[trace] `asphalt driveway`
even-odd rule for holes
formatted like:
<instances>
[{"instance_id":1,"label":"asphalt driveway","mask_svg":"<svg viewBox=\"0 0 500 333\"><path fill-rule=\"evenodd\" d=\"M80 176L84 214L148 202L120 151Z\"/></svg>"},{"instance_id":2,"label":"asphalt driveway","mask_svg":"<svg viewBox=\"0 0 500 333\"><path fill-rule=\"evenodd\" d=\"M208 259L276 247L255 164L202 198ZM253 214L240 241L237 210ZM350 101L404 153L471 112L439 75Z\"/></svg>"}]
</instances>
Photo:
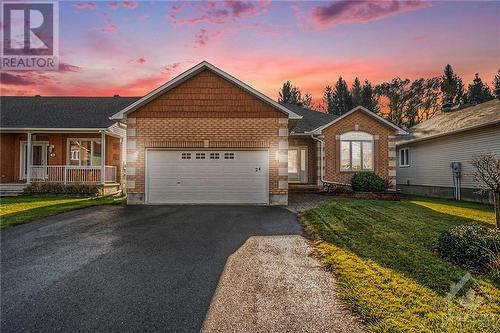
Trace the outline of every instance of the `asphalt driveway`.
<instances>
[{"instance_id":1,"label":"asphalt driveway","mask_svg":"<svg viewBox=\"0 0 500 333\"><path fill-rule=\"evenodd\" d=\"M228 257L253 236L301 234L302 230L293 213L278 207L220 206L101 206L62 214L2 231L1 238L1 326L3 332L40 331L198 331L201 327Z\"/></svg>"}]
</instances>

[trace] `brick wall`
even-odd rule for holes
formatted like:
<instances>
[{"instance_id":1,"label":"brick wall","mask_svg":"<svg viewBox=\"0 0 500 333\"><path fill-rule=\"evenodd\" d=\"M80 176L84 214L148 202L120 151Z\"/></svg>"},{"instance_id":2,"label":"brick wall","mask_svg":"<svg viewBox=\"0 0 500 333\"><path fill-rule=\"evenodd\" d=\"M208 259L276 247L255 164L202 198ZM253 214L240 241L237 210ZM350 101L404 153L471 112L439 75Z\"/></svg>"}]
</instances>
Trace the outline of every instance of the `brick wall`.
<instances>
[{"instance_id":1,"label":"brick wall","mask_svg":"<svg viewBox=\"0 0 500 333\"><path fill-rule=\"evenodd\" d=\"M269 149L269 191L273 202L273 196L287 197L287 160L288 136L278 129L287 129L288 121L286 115L210 71L206 70L191 78L128 115L127 124L127 188L130 203L143 203L145 190L145 152L147 148L156 148L185 149L189 148L204 149Z\"/></svg>"},{"instance_id":2,"label":"brick wall","mask_svg":"<svg viewBox=\"0 0 500 333\"><path fill-rule=\"evenodd\" d=\"M357 130L369 133L374 135L374 172L381 177L390 181L391 187L395 188L396 167L395 160L396 155L395 144L395 130L361 111L357 111L327 128L323 132L323 139L325 142L325 180L338 182L349 183L354 172L344 171L340 171L340 135L344 133Z\"/></svg>"}]
</instances>

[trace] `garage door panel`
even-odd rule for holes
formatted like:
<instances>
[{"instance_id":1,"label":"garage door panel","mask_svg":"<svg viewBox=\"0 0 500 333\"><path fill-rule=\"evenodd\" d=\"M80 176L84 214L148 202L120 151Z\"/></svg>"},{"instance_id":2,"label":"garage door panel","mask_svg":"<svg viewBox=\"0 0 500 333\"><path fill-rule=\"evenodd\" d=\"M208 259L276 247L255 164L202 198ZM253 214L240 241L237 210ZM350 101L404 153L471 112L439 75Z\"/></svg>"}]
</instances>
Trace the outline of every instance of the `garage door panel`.
<instances>
[{"instance_id":1,"label":"garage door panel","mask_svg":"<svg viewBox=\"0 0 500 333\"><path fill-rule=\"evenodd\" d=\"M268 151L203 151L199 152L150 150L147 154L147 197L148 203L158 204L164 203L268 203ZM196 159L197 155L206 159Z\"/></svg>"}]
</instances>

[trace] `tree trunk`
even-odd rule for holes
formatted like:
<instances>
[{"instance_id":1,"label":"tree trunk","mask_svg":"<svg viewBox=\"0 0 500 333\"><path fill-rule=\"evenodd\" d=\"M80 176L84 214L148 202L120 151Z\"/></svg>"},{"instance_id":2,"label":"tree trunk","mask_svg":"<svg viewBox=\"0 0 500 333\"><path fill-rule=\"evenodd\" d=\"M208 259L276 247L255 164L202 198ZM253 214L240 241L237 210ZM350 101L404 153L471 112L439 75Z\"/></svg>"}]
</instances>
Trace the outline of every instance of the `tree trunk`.
<instances>
[{"instance_id":1,"label":"tree trunk","mask_svg":"<svg viewBox=\"0 0 500 333\"><path fill-rule=\"evenodd\" d=\"M500 229L500 191L496 191L495 193L494 191L494 202L496 221L496 228L499 229Z\"/></svg>"}]
</instances>

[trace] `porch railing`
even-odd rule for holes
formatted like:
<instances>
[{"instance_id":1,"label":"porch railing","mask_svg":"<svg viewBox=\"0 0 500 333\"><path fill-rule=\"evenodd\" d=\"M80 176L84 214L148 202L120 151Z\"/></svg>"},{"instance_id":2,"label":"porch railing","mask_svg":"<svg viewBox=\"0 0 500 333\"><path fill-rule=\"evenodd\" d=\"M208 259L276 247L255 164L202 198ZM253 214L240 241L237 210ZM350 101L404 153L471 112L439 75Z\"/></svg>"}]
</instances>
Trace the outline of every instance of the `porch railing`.
<instances>
[{"instance_id":1,"label":"porch railing","mask_svg":"<svg viewBox=\"0 0 500 333\"><path fill-rule=\"evenodd\" d=\"M101 175L101 166L43 166L33 165L31 168L31 181L36 182L41 182L64 183L64 184L73 183L98 184L102 182ZM116 183L116 166L104 166L104 181L107 183Z\"/></svg>"}]
</instances>

